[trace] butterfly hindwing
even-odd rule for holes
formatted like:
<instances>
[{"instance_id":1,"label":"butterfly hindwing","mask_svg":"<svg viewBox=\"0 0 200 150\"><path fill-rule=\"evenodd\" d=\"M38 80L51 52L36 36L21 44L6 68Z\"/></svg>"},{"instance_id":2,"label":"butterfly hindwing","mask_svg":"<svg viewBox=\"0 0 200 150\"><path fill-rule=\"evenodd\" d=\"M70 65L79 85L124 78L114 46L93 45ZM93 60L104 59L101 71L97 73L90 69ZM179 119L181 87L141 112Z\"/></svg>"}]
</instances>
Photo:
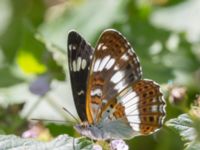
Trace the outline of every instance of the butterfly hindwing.
<instances>
[{"instance_id":1,"label":"butterfly hindwing","mask_svg":"<svg viewBox=\"0 0 200 150\"><path fill-rule=\"evenodd\" d=\"M145 79L144 80L140 80L137 82L126 88L113 99L113 104L110 103L105 109L102 114L101 117L109 123L115 121L122 121L127 124L132 128L132 136L137 135L146 135L152 133L158 129L162 126L165 115L165 104L162 93L158 84L157 84L153 81Z\"/></svg>"},{"instance_id":2,"label":"butterfly hindwing","mask_svg":"<svg viewBox=\"0 0 200 150\"><path fill-rule=\"evenodd\" d=\"M93 49L77 32L73 31L70 31L68 35L68 64L69 68L72 91L76 108L76 109L81 120L81 121L85 121L87 120L86 113L86 106L85 108L86 102L86 90L87 80L89 72L89 68L91 60L92 55L94 50Z\"/></svg>"},{"instance_id":3,"label":"butterfly hindwing","mask_svg":"<svg viewBox=\"0 0 200 150\"><path fill-rule=\"evenodd\" d=\"M158 129L162 126L165 115L165 108L164 110L165 104L162 93L160 90L160 86L156 83L153 81L145 79L146 80L141 80L136 83L132 87L136 94L138 99L138 103L136 103L134 107L126 104L123 106L128 107L129 107L129 109L125 109L127 118L132 127L136 127L136 124L138 124L140 133L143 134L148 134Z\"/></svg>"}]
</instances>

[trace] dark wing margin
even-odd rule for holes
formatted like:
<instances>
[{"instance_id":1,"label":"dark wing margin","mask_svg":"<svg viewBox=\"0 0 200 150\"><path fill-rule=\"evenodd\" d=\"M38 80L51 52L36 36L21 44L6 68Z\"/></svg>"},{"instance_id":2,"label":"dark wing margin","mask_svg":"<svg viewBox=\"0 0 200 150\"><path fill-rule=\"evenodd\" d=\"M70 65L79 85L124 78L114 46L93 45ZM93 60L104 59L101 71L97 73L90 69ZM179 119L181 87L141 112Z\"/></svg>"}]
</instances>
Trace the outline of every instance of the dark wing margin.
<instances>
[{"instance_id":1,"label":"dark wing margin","mask_svg":"<svg viewBox=\"0 0 200 150\"><path fill-rule=\"evenodd\" d=\"M75 31L70 31L68 34L68 41L67 45L68 51L68 64L70 77L72 92L76 109L81 120L81 121L85 121L87 120L86 113L86 89L87 81L91 59L94 49L85 41L81 35L80 35Z\"/></svg>"}]
</instances>

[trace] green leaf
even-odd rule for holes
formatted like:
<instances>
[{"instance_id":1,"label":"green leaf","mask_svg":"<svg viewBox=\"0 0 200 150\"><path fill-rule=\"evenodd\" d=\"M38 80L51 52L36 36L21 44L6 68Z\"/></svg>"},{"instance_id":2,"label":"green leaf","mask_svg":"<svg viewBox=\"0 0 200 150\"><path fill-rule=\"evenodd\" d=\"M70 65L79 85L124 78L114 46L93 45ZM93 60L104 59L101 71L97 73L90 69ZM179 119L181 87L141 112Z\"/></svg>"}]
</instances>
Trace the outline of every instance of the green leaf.
<instances>
[{"instance_id":1,"label":"green leaf","mask_svg":"<svg viewBox=\"0 0 200 150\"><path fill-rule=\"evenodd\" d=\"M168 121L167 121L166 125L171 128L178 132L183 138L186 142L187 141L185 150L199 150L200 148L200 143L198 139L196 138L198 137L197 132L195 128L194 122L190 117L190 116L186 114L183 114L178 117L179 118L172 119Z\"/></svg>"},{"instance_id":2,"label":"green leaf","mask_svg":"<svg viewBox=\"0 0 200 150\"><path fill-rule=\"evenodd\" d=\"M15 133L17 135L21 135L21 134L24 130L24 128L27 128L28 124L26 120L26 119L21 118L19 114L22 109L23 109L24 103L18 103L20 104L15 104L9 105L9 106L5 108L0 106L0 134L11 134ZM9 129L8 127L9 125Z\"/></svg>"},{"instance_id":3,"label":"green leaf","mask_svg":"<svg viewBox=\"0 0 200 150\"><path fill-rule=\"evenodd\" d=\"M196 130L195 130L193 122L189 116L190 115L184 114L183 114L178 117L179 118L172 119L168 121L167 121L166 125L171 128L178 132L183 138L184 140L191 141L195 140L197 136Z\"/></svg>"},{"instance_id":4,"label":"green leaf","mask_svg":"<svg viewBox=\"0 0 200 150\"><path fill-rule=\"evenodd\" d=\"M0 68L0 75L1 73L0 80L0 88L3 87L7 87L11 86L15 84L21 83L23 80L15 76L14 74L9 67L2 67L4 68Z\"/></svg>"},{"instance_id":5,"label":"green leaf","mask_svg":"<svg viewBox=\"0 0 200 150\"><path fill-rule=\"evenodd\" d=\"M84 34L83 36L89 41L94 40L97 34L97 32L101 31L106 28L110 28L110 27L113 23L114 22L122 18L123 14L123 10L125 6L126 2L122 0L115 1L105 0L97 1L99 0L96 0L92 1L84 1L86 2L79 5L73 6L74 5L69 5L61 16L51 20L47 22L47 21L42 24L39 29L40 38L41 42L42 40L51 50L53 45L55 45L63 50L66 50L66 40L68 31L72 29L76 29L79 32ZM91 13L91 12L95 12L96 13ZM98 9L101 8L100 10Z\"/></svg>"},{"instance_id":6,"label":"green leaf","mask_svg":"<svg viewBox=\"0 0 200 150\"><path fill-rule=\"evenodd\" d=\"M80 138L76 139L68 136L69 135L61 135L49 142L43 142L32 139L25 139L18 137L14 135L1 135L0 138L0 148L3 149L12 149L17 148L17 150L22 150L26 149L31 150L44 150L48 149L59 150L73 150L75 147L75 149L86 150L91 150L92 148L92 142L88 140L85 138Z\"/></svg>"},{"instance_id":7,"label":"green leaf","mask_svg":"<svg viewBox=\"0 0 200 150\"><path fill-rule=\"evenodd\" d=\"M193 141L195 142L192 142L187 146L185 150L199 150L200 148L200 142L199 142Z\"/></svg>"},{"instance_id":8,"label":"green leaf","mask_svg":"<svg viewBox=\"0 0 200 150\"><path fill-rule=\"evenodd\" d=\"M14 62L17 53L19 48L26 50L34 50L32 51L35 55L36 51L38 54L42 48L42 45L33 38L33 36L35 32L35 28L42 22L45 10L45 6L43 2L44 1L36 0L28 0L30 1L22 0L17 0L13 1L9 1L10 3L9 8L7 8L12 10L12 15L10 19L9 23L2 34L0 36L0 42L1 48L2 48L7 61L10 63Z\"/></svg>"}]
</instances>

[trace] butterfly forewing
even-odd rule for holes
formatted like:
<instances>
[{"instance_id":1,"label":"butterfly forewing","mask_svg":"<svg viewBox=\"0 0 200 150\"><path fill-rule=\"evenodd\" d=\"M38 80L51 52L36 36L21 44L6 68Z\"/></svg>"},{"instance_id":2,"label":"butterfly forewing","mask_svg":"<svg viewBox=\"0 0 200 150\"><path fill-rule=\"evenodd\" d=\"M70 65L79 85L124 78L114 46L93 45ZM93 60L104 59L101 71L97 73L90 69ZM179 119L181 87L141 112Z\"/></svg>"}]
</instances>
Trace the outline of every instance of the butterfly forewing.
<instances>
[{"instance_id":1,"label":"butterfly forewing","mask_svg":"<svg viewBox=\"0 0 200 150\"><path fill-rule=\"evenodd\" d=\"M107 30L102 33L95 49L94 55L92 61L88 83L87 94L87 113L88 119L90 123L99 121L101 112L102 114L103 109L111 99L117 95L125 88L136 82L141 79L142 73L139 61L134 51L126 39L118 32L114 30Z\"/></svg>"},{"instance_id":2,"label":"butterfly forewing","mask_svg":"<svg viewBox=\"0 0 200 150\"><path fill-rule=\"evenodd\" d=\"M71 82L72 90L73 95L76 108L77 111L79 116L82 121L86 121L87 120L86 113L86 106L85 108L86 102L86 90L87 80L89 72L89 68L93 52L93 48L76 32L75 31L71 31L68 35L68 58L70 77Z\"/></svg>"}]
</instances>

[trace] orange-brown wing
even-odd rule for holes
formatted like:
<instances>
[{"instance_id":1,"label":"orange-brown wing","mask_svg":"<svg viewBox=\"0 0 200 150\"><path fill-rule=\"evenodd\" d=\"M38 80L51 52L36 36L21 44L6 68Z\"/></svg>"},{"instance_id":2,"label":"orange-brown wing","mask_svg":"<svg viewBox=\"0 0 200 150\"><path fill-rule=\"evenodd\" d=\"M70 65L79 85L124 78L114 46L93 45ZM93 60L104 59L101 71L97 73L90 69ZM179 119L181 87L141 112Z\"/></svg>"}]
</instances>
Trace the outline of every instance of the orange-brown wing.
<instances>
[{"instance_id":1,"label":"orange-brown wing","mask_svg":"<svg viewBox=\"0 0 200 150\"><path fill-rule=\"evenodd\" d=\"M88 80L86 100L86 108L87 118L89 123L93 123L98 122L102 109L108 102L125 88L131 85L141 79L142 73L139 61L133 49L125 38L118 32L114 30L107 30L102 33L96 46L92 61L92 64L90 68L90 72Z\"/></svg>"}]
</instances>

